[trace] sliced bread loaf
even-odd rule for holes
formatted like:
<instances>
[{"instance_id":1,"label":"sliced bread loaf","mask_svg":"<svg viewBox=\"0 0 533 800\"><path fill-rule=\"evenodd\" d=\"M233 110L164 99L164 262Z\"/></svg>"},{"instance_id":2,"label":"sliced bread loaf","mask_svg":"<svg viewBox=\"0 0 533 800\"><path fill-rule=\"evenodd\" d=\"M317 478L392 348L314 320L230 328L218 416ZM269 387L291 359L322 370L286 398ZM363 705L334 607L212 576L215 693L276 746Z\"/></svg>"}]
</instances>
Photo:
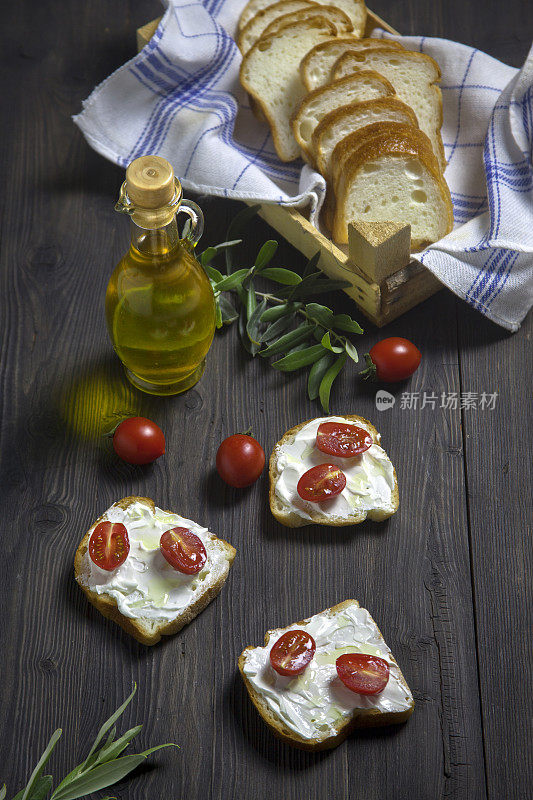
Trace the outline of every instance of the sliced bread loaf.
<instances>
[{"instance_id":1,"label":"sliced bread loaf","mask_svg":"<svg viewBox=\"0 0 533 800\"><path fill-rule=\"evenodd\" d=\"M326 179L330 179L330 163L333 150L338 143L351 133L373 123L390 121L408 124L418 127L417 119L412 109L404 103L394 97L386 97L343 106L328 113L316 127L311 140L311 147L319 170Z\"/></svg>"},{"instance_id":2,"label":"sliced bread loaf","mask_svg":"<svg viewBox=\"0 0 533 800\"><path fill-rule=\"evenodd\" d=\"M446 164L440 131L442 124L442 96L438 83L442 76L438 65L429 55L411 51L372 50L358 53L353 52L344 54L336 63L331 76L336 80L361 70L374 70L388 79L394 88L399 99L411 106L416 114L420 128L427 134L432 143L433 149L442 171L444 171Z\"/></svg>"},{"instance_id":3,"label":"sliced bread loaf","mask_svg":"<svg viewBox=\"0 0 533 800\"><path fill-rule=\"evenodd\" d=\"M239 48L243 54L260 38L263 32L271 22L278 18L306 8L318 8L318 5L310 0L281 0L283 1L274 3L259 11L247 24L238 35L237 42Z\"/></svg>"},{"instance_id":4,"label":"sliced bread loaf","mask_svg":"<svg viewBox=\"0 0 533 800\"><path fill-rule=\"evenodd\" d=\"M281 161L292 161L299 157L300 150L292 132L290 120L306 94L306 90L300 78L298 68L303 55L315 45L337 35L335 25L325 18L311 18L284 27L276 34L262 37L244 56L240 71L240 79L243 86L256 101L270 124L275 147Z\"/></svg>"},{"instance_id":5,"label":"sliced bread loaf","mask_svg":"<svg viewBox=\"0 0 533 800\"><path fill-rule=\"evenodd\" d=\"M263 36L275 34L288 25L307 19L316 17L325 18L333 23L338 35L347 35L352 31L353 27L351 22L347 15L340 9L333 5L319 5L315 3L311 6L289 14L285 14L271 22L264 31Z\"/></svg>"},{"instance_id":6,"label":"sliced bread loaf","mask_svg":"<svg viewBox=\"0 0 533 800\"><path fill-rule=\"evenodd\" d=\"M373 222L394 220L411 226L411 251L418 251L449 233L453 226L453 211L449 189L442 175L439 165L422 132L410 126L395 125L396 131L389 130L395 123L381 123L386 129L380 134L366 138L344 161L335 184L335 211L333 223L333 238L340 243L348 243L348 223L357 220ZM358 130L353 137L363 132Z\"/></svg>"},{"instance_id":7,"label":"sliced bread loaf","mask_svg":"<svg viewBox=\"0 0 533 800\"><path fill-rule=\"evenodd\" d=\"M333 109L356 102L394 95L394 89L388 80L374 71L369 70L360 72L314 90L302 99L292 119L292 128L295 140L300 146L304 154L309 160L313 159L311 144L312 136L316 127L323 117Z\"/></svg>"},{"instance_id":8,"label":"sliced bread loaf","mask_svg":"<svg viewBox=\"0 0 533 800\"><path fill-rule=\"evenodd\" d=\"M331 70L340 57L349 52L359 52L371 49L382 49L386 47L393 49L403 49L399 42L369 38L359 39L353 36L340 38L321 43L308 52L302 60L300 67L300 73L305 86L310 91L331 82Z\"/></svg>"},{"instance_id":9,"label":"sliced bread loaf","mask_svg":"<svg viewBox=\"0 0 533 800\"><path fill-rule=\"evenodd\" d=\"M346 13L352 22L354 30L354 35L361 37L364 33L366 22L367 13L364 0L337 0L333 3L332 0L313 0L321 5L328 5L333 4L342 10ZM260 11L280 1L278 0L250 0L244 8L239 19L238 26L238 32L240 33L253 17Z\"/></svg>"}]
</instances>

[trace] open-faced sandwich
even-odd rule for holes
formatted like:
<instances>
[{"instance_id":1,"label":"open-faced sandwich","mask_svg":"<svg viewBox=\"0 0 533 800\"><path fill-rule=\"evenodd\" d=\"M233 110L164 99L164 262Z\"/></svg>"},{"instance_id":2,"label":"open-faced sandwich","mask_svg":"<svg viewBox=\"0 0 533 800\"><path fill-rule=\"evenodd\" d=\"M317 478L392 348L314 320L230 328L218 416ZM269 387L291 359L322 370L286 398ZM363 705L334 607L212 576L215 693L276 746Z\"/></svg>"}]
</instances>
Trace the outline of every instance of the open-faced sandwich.
<instances>
[{"instance_id":1,"label":"open-faced sandwich","mask_svg":"<svg viewBox=\"0 0 533 800\"><path fill-rule=\"evenodd\" d=\"M300 424L287 431L274 448L269 463L271 511L278 521L289 527L297 527L314 523L335 526L344 526L358 524L368 518L377 521L385 520L397 511L399 504L398 484L394 467L380 444L380 435L369 421L355 414L314 419Z\"/></svg>"},{"instance_id":2,"label":"open-faced sandwich","mask_svg":"<svg viewBox=\"0 0 533 800\"><path fill-rule=\"evenodd\" d=\"M247 647L240 656L238 665L251 699L263 719L275 735L290 744L305 750L322 750L338 746L354 728L386 725L404 722L414 710L413 697L397 663L370 614L354 600L348 600L298 623L267 632L264 647Z\"/></svg>"},{"instance_id":3,"label":"open-faced sandwich","mask_svg":"<svg viewBox=\"0 0 533 800\"><path fill-rule=\"evenodd\" d=\"M153 646L162 636L176 633L198 615L220 591L226 579L236 552L233 547L196 523L177 514L157 508L151 499L142 497L127 497L112 505L93 525L85 535L75 554L75 578L91 603L106 617L114 621L141 643Z\"/></svg>"}]
</instances>

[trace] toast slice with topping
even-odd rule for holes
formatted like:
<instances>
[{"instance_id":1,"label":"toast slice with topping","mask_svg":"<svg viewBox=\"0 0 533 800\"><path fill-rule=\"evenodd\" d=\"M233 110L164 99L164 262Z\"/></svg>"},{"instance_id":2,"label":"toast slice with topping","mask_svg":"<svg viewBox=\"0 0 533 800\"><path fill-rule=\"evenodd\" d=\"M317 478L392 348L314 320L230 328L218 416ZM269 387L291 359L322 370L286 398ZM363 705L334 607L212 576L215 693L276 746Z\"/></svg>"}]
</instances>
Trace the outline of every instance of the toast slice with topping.
<instances>
[{"instance_id":1,"label":"toast slice with topping","mask_svg":"<svg viewBox=\"0 0 533 800\"><path fill-rule=\"evenodd\" d=\"M240 656L238 666L252 702L274 735L283 741L303 750L316 751L337 747L353 730L359 728L397 724L406 721L414 709L413 696L397 663L372 617L356 600L347 600L318 614L289 626L267 632L264 647L247 647ZM337 675L336 659L351 653L376 657L387 663L389 673L386 685L378 694L366 695L348 689ZM281 636L292 630L302 630L314 639L316 651L304 671L294 677L280 675L271 665L270 652Z\"/></svg>"},{"instance_id":2,"label":"toast slice with topping","mask_svg":"<svg viewBox=\"0 0 533 800\"><path fill-rule=\"evenodd\" d=\"M270 507L273 515L280 523L289 527L298 527L311 524L329 525L337 527L359 524L368 518L377 521L385 520L396 512L399 506L398 484L395 469L380 443L380 435L369 421L357 415L344 415L310 420L291 428L274 447L269 464L270 488ZM350 458L327 455L316 448L317 431L320 425L326 422L341 422L361 428L371 436L372 444L364 453ZM312 502L302 499L297 490L299 480L308 470L319 464L330 464L340 467L346 478L346 485L340 494L320 502Z\"/></svg>"},{"instance_id":3,"label":"toast slice with topping","mask_svg":"<svg viewBox=\"0 0 533 800\"><path fill-rule=\"evenodd\" d=\"M103 616L115 622L138 641L146 645L154 645L164 636L175 634L199 614L219 593L227 577L236 553L232 546L196 523L173 512L160 510L150 498L132 496L124 498L113 504L91 527L80 542L74 558L75 579L91 604L95 606ZM207 558L202 570L194 574L184 574L170 565L161 553L159 545L162 533L175 527L186 528L198 537L204 546ZM89 541L96 526L105 521L123 524L127 530L130 548L126 560L117 568L109 571L99 568L92 560L89 553Z\"/></svg>"}]
</instances>

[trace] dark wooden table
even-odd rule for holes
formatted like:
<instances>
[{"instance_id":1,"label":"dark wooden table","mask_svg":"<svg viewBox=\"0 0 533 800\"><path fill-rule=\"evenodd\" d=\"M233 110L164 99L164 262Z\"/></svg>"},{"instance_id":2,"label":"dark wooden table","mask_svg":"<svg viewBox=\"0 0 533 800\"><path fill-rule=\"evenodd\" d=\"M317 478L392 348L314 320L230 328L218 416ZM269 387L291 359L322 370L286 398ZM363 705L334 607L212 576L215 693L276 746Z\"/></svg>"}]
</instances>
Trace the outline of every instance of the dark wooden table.
<instances>
[{"instance_id":1,"label":"dark wooden table","mask_svg":"<svg viewBox=\"0 0 533 800\"><path fill-rule=\"evenodd\" d=\"M361 388L352 370L335 388L333 410L359 413L375 421L400 475L401 511L385 525L366 524L354 529L284 529L268 512L266 475L247 492L223 487L213 471L216 448L224 436L251 426L267 452L288 426L317 415L320 409L305 399L303 376L286 378L243 354L234 329L216 337L203 381L185 396L163 400L140 395L126 384L104 328L103 297L110 272L127 245L128 222L112 213L122 173L91 151L70 119L94 85L135 53L135 28L160 13L157 2L77 2L11 2L2 14L2 223L1 480L1 774L12 794L25 781L54 727L66 731L50 765L58 778L83 756L99 725L138 682L139 690L124 723L144 720L142 746L175 740L182 749L156 755L149 766L114 790L117 797L219 800L253 798L434 800L438 798L507 800L531 796L528 693L530 472L531 318L516 335L509 335L443 291L380 333L369 324L358 346L362 353L384 334L408 336L423 350L423 364L407 387L409 391L498 393L495 411L433 409L376 411L373 388ZM358 733L333 752L306 755L276 742L248 701L236 667L237 656L246 644L261 644L266 629L296 620L353 596L373 613L416 695L416 713L403 728ZM116 499L129 494L146 495L207 525L235 545L239 554L222 595L183 633L153 648L142 647L90 607L72 578L72 554L91 522ZM484 3L459 0L397 3L381 0L372 7L400 31L455 38L519 67L530 45L531 17L523 0ZM157 420L167 435L168 454L148 469L118 462L100 433L119 415L143 414ZM205 199L206 245L219 241L239 204ZM250 230L245 248L249 258L272 232L259 220ZM302 257L282 241L278 263L301 267ZM337 311L354 309L340 293L331 300Z\"/></svg>"}]
</instances>

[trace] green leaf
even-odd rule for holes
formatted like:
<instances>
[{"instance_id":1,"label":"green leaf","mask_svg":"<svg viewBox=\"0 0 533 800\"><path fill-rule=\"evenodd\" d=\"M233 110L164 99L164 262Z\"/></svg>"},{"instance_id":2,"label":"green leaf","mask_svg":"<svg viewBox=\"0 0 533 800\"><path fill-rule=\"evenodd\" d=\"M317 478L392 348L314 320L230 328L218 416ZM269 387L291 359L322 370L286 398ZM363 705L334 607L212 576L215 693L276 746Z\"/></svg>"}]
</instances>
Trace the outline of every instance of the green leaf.
<instances>
[{"instance_id":1,"label":"green leaf","mask_svg":"<svg viewBox=\"0 0 533 800\"><path fill-rule=\"evenodd\" d=\"M283 299L300 299L301 293L310 287L315 285L319 279L322 273L318 272L310 274L303 278L300 283L295 286L281 289L276 292L277 296Z\"/></svg>"},{"instance_id":2,"label":"green leaf","mask_svg":"<svg viewBox=\"0 0 533 800\"><path fill-rule=\"evenodd\" d=\"M291 347L301 343L307 339L311 335L314 326L308 323L304 323L294 330L282 336L271 344L268 347L261 351L260 355L266 357L286 351Z\"/></svg>"},{"instance_id":3,"label":"green leaf","mask_svg":"<svg viewBox=\"0 0 533 800\"><path fill-rule=\"evenodd\" d=\"M346 339L345 342L345 350L348 356L356 363L358 363L358 354L356 349L350 341Z\"/></svg>"},{"instance_id":4,"label":"green leaf","mask_svg":"<svg viewBox=\"0 0 533 800\"><path fill-rule=\"evenodd\" d=\"M278 242L274 240L267 240L262 246L255 260L254 267L255 274L262 273L267 265L272 259L278 248Z\"/></svg>"},{"instance_id":5,"label":"green leaf","mask_svg":"<svg viewBox=\"0 0 533 800\"><path fill-rule=\"evenodd\" d=\"M310 303L305 306L306 313L320 324L327 328L332 326L332 321L334 317L333 312L328 308L322 305L315 303Z\"/></svg>"},{"instance_id":6,"label":"green leaf","mask_svg":"<svg viewBox=\"0 0 533 800\"><path fill-rule=\"evenodd\" d=\"M279 336L289 327L293 324L294 320L291 314L289 314L280 318L267 327L262 336L262 342L268 342ZM262 318L264 318L264 313Z\"/></svg>"},{"instance_id":7,"label":"green leaf","mask_svg":"<svg viewBox=\"0 0 533 800\"><path fill-rule=\"evenodd\" d=\"M288 302L280 305L269 308L264 313L261 320L263 322L273 322L284 316L286 314L291 313L293 309L296 310L301 308L301 304Z\"/></svg>"},{"instance_id":8,"label":"green leaf","mask_svg":"<svg viewBox=\"0 0 533 800\"><path fill-rule=\"evenodd\" d=\"M248 222L254 217L260 208L259 204L252 206L243 208L232 220L226 232L226 238L228 241L232 241L238 238ZM226 270L228 274L232 273L233 267L232 252L230 247L225 250Z\"/></svg>"},{"instance_id":9,"label":"green leaf","mask_svg":"<svg viewBox=\"0 0 533 800\"><path fill-rule=\"evenodd\" d=\"M138 725L128 731L116 740L104 745L99 752L95 764L100 764L117 758L129 744L132 740L142 729L143 725Z\"/></svg>"},{"instance_id":10,"label":"green leaf","mask_svg":"<svg viewBox=\"0 0 533 800\"><path fill-rule=\"evenodd\" d=\"M316 295L321 295L352 286L352 284L348 281L341 280L323 279L311 281L304 287L305 278L296 288L294 297L300 299L304 299L309 296ZM314 276L308 276L311 278Z\"/></svg>"},{"instance_id":11,"label":"green leaf","mask_svg":"<svg viewBox=\"0 0 533 800\"><path fill-rule=\"evenodd\" d=\"M256 344L260 344L262 340L260 333L260 319L267 306L267 301L263 300L252 312L248 320L246 328L246 332L251 342Z\"/></svg>"},{"instance_id":12,"label":"green leaf","mask_svg":"<svg viewBox=\"0 0 533 800\"><path fill-rule=\"evenodd\" d=\"M320 384L325 374L334 361L334 357L332 353L326 352L320 359L313 364L309 373L308 382L308 395L310 400L314 400L318 397Z\"/></svg>"},{"instance_id":13,"label":"green leaf","mask_svg":"<svg viewBox=\"0 0 533 800\"><path fill-rule=\"evenodd\" d=\"M320 384L319 391L319 397L323 408L326 413L329 413L329 401L332 385L335 379L345 364L347 356L345 352L336 359L336 360L333 364L326 372Z\"/></svg>"},{"instance_id":14,"label":"green leaf","mask_svg":"<svg viewBox=\"0 0 533 800\"><path fill-rule=\"evenodd\" d=\"M222 315L219 303L215 303L215 325L218 330L222 327Z\"/></svg>"},{"instance_id":15,"label":"green leaf","mask_svg":"<svg viewBox=\"0 0 533 800\"><path fill-rule=\"evenodd\" d=\"M274 368L284 372L294 371L315 362L320 359L324 351L322 346L320 344L307 347L294 353L288 354L281 359L271 364Z\"/></svg>"},{"instance_id":16,"label":"green leaf","mask_svg":"<svg viewBox=\"0 0 533 800\"><path fill-rule=\"evenodd\" d=\"M342 314L334 316L333 321L332 327L341 330L345 332L362 334L363 330L358 323L354 320L347 314Z\"/></svg>"},{"instance_id":17,"label":"green leaf","mask_svg":"<svg viewBox=\"0 0 533 800\"><path fill-rule=\"evenodd\" d=\"M42 770L48 761L62 733L62 729L57 729L52 735L42 755L33 771L29 781L21 796L21 800L30 800L33 798L34 792L38 787L40 782Z\"/></svg>"},{"instance_id":18,"label":"green leaf","mask_svg":"<svg viewBox=\"0 0 533 800\"><path fill-rule=\"evenodd\" d=\"M222 281L216 283L215 287L216 291L229 291L241 286L244 279L249 272L247 269L240 269L230 275L223 277Z\"/></svg>"},{"instance_id":19,"label":"green leaf","mask_svg":"<svg viewBox=\"0 0 533 800\"><path fill-rule=\"evenodd\" d=\"M252 344L249 339L246 332L247 318L246 313L246 309L245 305L243 305L240 312L238 322L238 331L241 343L247 352L251 354L252 352Z\"/></svg>"},{"instance_id":20,"label":"green leaf","mask_svg":"<svg viewBox=\"0 0 533 800\"><path fill-rule=\"evenodd\" d=\"M246 291L246 315L248 321L257 307L257 300L255 292L251 285Z\"/></svg>"},{"instance_id":21,"label":"green leaf","mask_svg":"<svg viewBox=\"0 0 533 800\"><path fill-rule=\"evenodd\" d=\"M330 338L330 331L327 331L322 338L321 343L324 348L332 352L337 354L342 353L344 348L342 347L332 345Z\"/></svg>"},{"instance_id":22,"label":"green leaf","mask_svg":"<svg viewBox=\"0 0 533 800\"><path fill-rule=\"evenodd\" d=\"M214 246L214 249L218 252L225 249L230 248L242 243L242 239L238 238L230 241L225 241ZM211 248L206 248L209 249Z\"/></svg>"},{"instance_id":23,"label":"green leaf","mask_svg":"<svg viewBox=\"0 0 533 800\"><path fill-rule=\"evenodd\" d=\"M171 742L147 750L142 753L123 757L97 766L82 775L60 790L53 793L51 800L74 800L105 788L121 780L144 761L151 753L164 747L175 746Z\"/></svg>"},{"instance_id":24,"label":"green leaf","mask_svg":"<svg viewBox=\"0 0 533 800\"><path fill-rule=\"evenodd\" d=\"M301 283L302 279L297 273L287 269L273 267L275 268L267 268L262 271L262 277L264 277L273 280L278 283L284 285L293 286Z\"/></svg>"},{"instance_id":25,"label":"green leaf","mask_svg":"<svg viewBox=\"0 0 533 800\"><path fill-rule=\"evenodd\" d=\"M222 275L217 269L208 265L205 265L204 268L210 280L216 284L223 280L226 276Z\"/></svg>"},{"instance_id":26,"label":"green leaf","mask_svg":"<svg viewBox=\"0 0 533 800\"><path fill-rule=\"evenodd\" d=\"M218 302L217 304L220 309L221 315L222 325L228 325L235 321L238 317L238 313L232 302L231 302L227 296L222 295L218 298Z\"/></svg>"},{"instance_id":27,"label":"green leaf","mask_svg":"<svg viewBox=\"0 0 533 800\"><path fill-rule=\"evenodd\" d=\"M209 265L209 264L217 254L218 252L217 247L209 247L201 253L199 260L201 264L204 268Z\"/></svg>"},{"instance_id":28,"label":"green leaf","mask_svg":"<svg viewBox=\"0 0 533 800\"><path fill-rule=\"evenodd\" d=\"M7 792L6 786L4 783L2 787L0 790L0 800L5 800Z\"/></svg>"},{"instance_id":29,"label":"green leaf","mask_svg":"<svg viewBox=\"0 0 533 800\"><path fill-rule=\"evenodd\" d=\"M317 251L308 261L304 270L303 274L303 278L305 278L314 271L318 264L320 257L320 251Z\"/></svg>"},{"instance_id":30,"label":"green leaf","mask_svg":"<svg viewBox=\"0 0 533 800\"><path fill-rule=\"evenodd\" d=\"M133 698L136 692L137 686L135 683L132 692L118 709L105 721L101 727L84 763L83 761L82 769L95 751L105 735L115 724L116 722L123 713Z\"/></svg>"}]
</instances>

